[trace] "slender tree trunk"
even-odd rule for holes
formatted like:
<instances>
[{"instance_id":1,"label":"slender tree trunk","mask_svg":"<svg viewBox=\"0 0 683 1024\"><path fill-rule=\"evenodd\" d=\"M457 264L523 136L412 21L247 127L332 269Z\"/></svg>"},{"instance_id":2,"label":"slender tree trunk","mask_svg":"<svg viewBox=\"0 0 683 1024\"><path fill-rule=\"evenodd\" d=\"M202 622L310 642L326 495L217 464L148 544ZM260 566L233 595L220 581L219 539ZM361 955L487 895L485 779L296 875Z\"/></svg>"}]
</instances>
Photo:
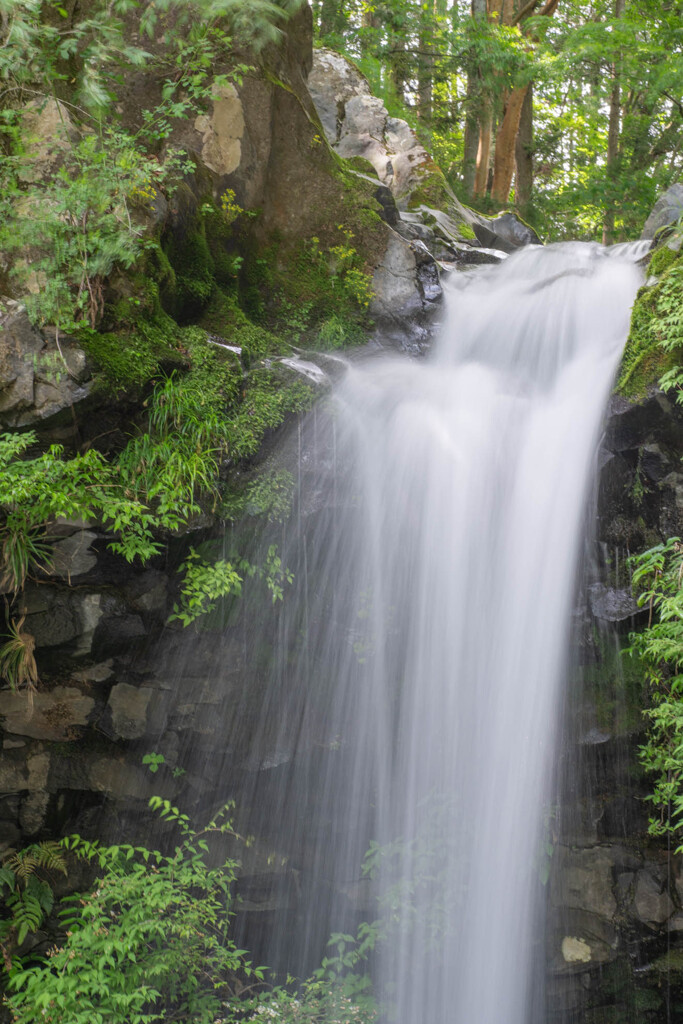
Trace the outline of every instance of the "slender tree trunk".
<instances>
[{"instance_id":1,"label":"slender tree trunk","mask_svg":"<svg viewBox=\"0 0 683 1024\"><path fill-rule=\"evenodd\" d=\"M616 199L614 192L619 154L621 91L621 86L619 68L619 60L618 55L611 67L611 75L612 83L610 95L610 102L607 153L607 175L609 187L603 225L603 233L602 240L604 245L610 244L614 239L615 209ZM625 0L614 0L614 16L617 20L622 17L625 9Z\"/></svg>"},{"instance_id":2,"label":"slender tree trunk","mask_svg":"<svg viewBox=\"0 0 683 1024\"><path fill-rule=\"evenodd\" d=\"M433 88L435 59L433 55L434 33L434 16L430 4L423 4L421 13L418 46L419 53L417 66L418 82L418 115L421 121L427 124L431 124L433 111Z\"/></svg>"},{"instance_id":3,"label":"slender tree trunk","mask_svg":"<svg viewBox=\"0 0 683 1024\"><path fill-rule=\"evenodd\" d=\"M512 90L508 95L505 106L503 118L497 133L495 147L494 172L492 188L492 198L501 204L506 204L509 198L515 166L516 141L521 118L523 104L528 90L528 86L523 86Z\"/></svg>"},{"instance_id":4,"label":"slender tree trunk","mask_svg":"<svg viewBox=\"0 0 683 1024\"><path fill-rule=\"evenodd\" d=\"M362 30L360 34L360 48L363 55L372 53L377 49L376 45L377 41L376 37L377 31L381 26L380 20L376 12L370 9L364 9L362 16Z\"/></svg>"},{"instance_id":5,"label":"slender tree trunk","mask_svg":"<svg viewBox=\"0 0 683 1024\"><path fill-rule=\"evenodd\" d=\"M434 58L425 52L429 44L424 38L420 37L420 47L421 53L418 65L418 115L421 121L427 124L431 124L433 112L433 72Z\"/></svg>"},{"instance_id":6,"label":"slender tree trunk","mask_svg":"<svg viewBox=\"0 0 683 1024\"><path fill-rule=\"evenodd\" d=\"M477 157L479 142L479 122L474 108L475 88L475 81L474 74L469 74L467 84L465 128L462 178L465 196L471 200L474 193Z\"/></svg>"},{"instance_id":7,"label":"slender tree trunk","mask_svg":"<svg viewBox=\"0 0 683 1024\"><path fill-rule=\"evenodd\" d=\"M407 60L405 52L406 45L405 38L397 34L390 36L390 47L391 53L389 62L391 79L397 96L401 103L405 101L406 84L407 74Z\"/></svg>"},{"instance_id":8,"label":"slender tree trunk","mask_svg":"<svg viewBox=\"0 0 683 1024\"><path fill-rule=\"evenodd\" d=\"M335 0L321 0L320 11L320 25L319 32L321 37L325 37L333 32L337 26L338 16L338 6Z\"/></svg>"},{"instance_id":9,"label":"slender tree trunk","mask_svg":"<svg viewBox=\"0 0 683 1024\"><path fill-rule=\"evenodd\" d=\"M474 189L474 197L485 197L488 187L488 177L492 136L492 112L490 98L484 101L479 123L480 125Z\"/></svg>"},{"instance_id":10,"label":"slender tree trunk","mask_svg":"<svg viewBox=\"0 0 683 1024\"><path fill-rule=\"evenodd\" d=\"M530 84L527 90L522 107L520 121L515 150L516 173L515 182L515 198L516 204L521 210L525 210L530 205L533 186L533 86Z\"/></svg>"},{"instance_id":11,"label":"slender tree trunk","mask_svg":"<svg viewBox=\"0 0 683 1024\"><path fill-rule=\"evenodd\" d=\"M469 67L467 87L467 107L463 172L466 194L471 198L486 195L491 141L491 104L490 97L481 95L481 76L478 67ZM471 16L474 21L486 22L488 14L487 0L471 0Z\"/></svg>"}]
</instances>

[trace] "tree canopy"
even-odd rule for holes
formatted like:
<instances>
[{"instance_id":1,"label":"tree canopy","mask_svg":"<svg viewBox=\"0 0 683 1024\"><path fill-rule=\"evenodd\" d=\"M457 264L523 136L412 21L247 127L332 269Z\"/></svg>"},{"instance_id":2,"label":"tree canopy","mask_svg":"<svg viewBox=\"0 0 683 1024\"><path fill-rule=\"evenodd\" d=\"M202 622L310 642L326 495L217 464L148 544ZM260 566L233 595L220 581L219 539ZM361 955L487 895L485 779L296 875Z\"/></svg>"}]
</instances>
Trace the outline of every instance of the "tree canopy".
<instances>
[{"instance_id":1,"label":"tree canopy","mask_svg":"<svg viewBox=\"0 0 683 1024\"><path fill-rule=\"evenodd\" d=\"M512 203L549 237L603 237L605 241L625 239L637 234L658 192L680 178L683 164L683 4L670 0L374 0L314 0L314 19L320 43L342 50L357 62L392 111L413 121L461 197L485 210Z\"/></svg>"}]
</instances>

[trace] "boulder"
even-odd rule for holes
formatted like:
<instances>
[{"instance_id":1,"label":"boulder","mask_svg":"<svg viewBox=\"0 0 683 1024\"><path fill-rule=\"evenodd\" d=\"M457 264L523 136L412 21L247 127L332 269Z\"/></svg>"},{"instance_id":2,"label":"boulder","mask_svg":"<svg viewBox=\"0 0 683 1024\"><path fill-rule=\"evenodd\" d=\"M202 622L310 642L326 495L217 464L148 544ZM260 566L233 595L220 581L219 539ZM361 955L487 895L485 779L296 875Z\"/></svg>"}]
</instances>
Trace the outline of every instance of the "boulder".
<instances>
[{"instance_id":1,"label":"boulder","mask_svg":"<svg viewBox=\"0 0 683 1024\"><path fill-rule=\"evenodd\" d=\"M635 889L634 905L637 918L650 928L655 929L665 923L673 913L675 908L671 898L661 882L656 879L649 871L643 870L638 873Z\"/></svg>"},{"instance_id":2,"label":"boulder","mask_svg":"<svg viewBox=\"0 0 683 1024\"><path fill-rule=\"evenodd\" d=\"M606 586L600 582L589 586L589 601L592 614L595 618L605 622L615 623L633 620L640 610L630 588L615 588Z\"/></svg>"},{"instance_id":3,"label":"boulder","mask_svg":"<svg viewBox=\"0 0 683 1024\"><path fill-rule=\"evenodd\" d=\"M74 578L84 575L94 568L97 562L97 557L91 549L91 544L96 538L96 534L87 530L80 530L54 544L52 551L51 564L51 574L70 581Z\"/></svg>"},{"instance_id":4,"label":"boulder","mask_svg":"<svg viewBox=\"0 0 683 1024\"><path fill-rule=\"evenodd\" d=\"M7 732L40 739L62 742L78 738L86 725L95 705L94 699L75 687L59 686L50 691L37 691L30 701L25 692L4 691L0 692L0 715L3 719L3 727Z\"/></svg>"},{"instance_id":5,"label":"boulder","mask_svg":"<svg viewBox=\"0 0 683 1024\"><path fill-rule=\"evenodd\" d=\"M374 295L370 307L371 316L381 320L401 320L422 310L422 302L416 283L417 262L413 250L399 235L392 233L389 238L385 257L374 273L372 284Z\"/></svg>"},{"instance_id":6,"label":"boulder","mask_svg":"<svg viewBox=\"0 0 683 1024\"><path fill-rule=\"evenodd\" d=\"M116 737L129 740L143 737L147 730L147 715L148 707L154 691L151 687L137 687L124 683L118 683L112 689L110 693L107 707L111 715L112 731Z\"/></svg>"},{"instance_id":7,"label":"boulder","mask_svg":"<svg viewBox=\"0 0 683 1024\"><path fill-rule=\"evenodd\" d=\"M669 187L657 201L645 223L641 235L641 239L653 239L660 230L676 223L683 214L683 183L676 183Z\"/></svg>"},{"instance_id":8,"label":"boulder","mask_svg":"<svg viewBox=\"0 0 683 1024\"><path fill-rule=\"evenodd\" d=\"M613 920L617 907L616 899L613 891L612 862L609 851L600 847L576 850L563 846L558 846L553 864L551 880L551 902L554 907L584 911L596 915L609 921Z\"/></svg>"},{"instance_id":9,"label":"boulder","mask_svg":"<svg viewBox=\"0 0 683 1024\"><path fill-rule=\"evenodd\" d=\"M44 824L49 802L49 794L42 790L29 793L22 802L19 816L19 820L23 834L27 836L34 836L40 831Z\"/></svg>"},{"instance_id":10,"label":"boulder","mask_svg":"<svg viewBox=\"0 0 683 1024\"><path fill-rule=\"evenodd\" d=\"M535 231L515 214L511 212L504 212L493 218L486 218L478 215L473 223L474 233L483 246L500 250L507 253L512 252L516 249L531 244L541 244L540 239Z\"/></svg>"},{"instance_id":11,"label":"boulder","mask_svg":"<svg viewBox=\"0 0 683 1024\"><path fill-rule=\"evenodd\" d=\"M24 307L11 300L3 299L0 303L0 427L11 428L34 426L73 407L87 398L90 392L90 370L85 354L74 339L61 338L59 347L32 327Z\"/></svg>"},{"instance_id":12,"label":"boulder","mask_svg":"<svg viewBox=\"0 0 683 1024\"><path fill-rule=\"evenodd\" d=\"M312 67L307 84L329 144L345 159L359 158L371 164L380 181L390 189L402 210L412 206L411 198L419 190L433 191L434 186L442 196L451 216L464 224L469 224L471 212L462 206L451 191L442 175L408 123L390 116L381 99L372 95L366 79L350 61L333 51L322 48L314 50ZM462 237L471 236L471 228Z\"/></svg>"},{"instance_id":13,"label":"boulder","mask_svg":"<svg viewBox=\"0 0 683 1024\"><path fill-rule=\"evenodd\" d=\"M87 766L83 788L105 793L115 798L126 800L148 800L155 791L153 776L122 758L107 756L95 756ZM156 790L160 788L157 781Z\"/></svg>"}]
</instances>

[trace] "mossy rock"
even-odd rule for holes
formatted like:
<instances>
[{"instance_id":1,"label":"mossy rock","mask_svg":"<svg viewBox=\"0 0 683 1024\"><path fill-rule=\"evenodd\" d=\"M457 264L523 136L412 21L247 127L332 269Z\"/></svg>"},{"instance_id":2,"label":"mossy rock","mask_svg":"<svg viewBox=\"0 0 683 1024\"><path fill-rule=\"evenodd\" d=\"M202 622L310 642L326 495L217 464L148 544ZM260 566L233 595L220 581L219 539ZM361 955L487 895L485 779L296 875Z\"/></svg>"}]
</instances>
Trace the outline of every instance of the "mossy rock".
<instances>
[{"instance_id":1,"label":"mossy rock","mask_svg":"<svg viewBox=\"0 0 683 1024\"><path fill-rule=\"evenodd\" d=\"M200 325L210 333L225 339L228 343L242 348L243 363L248 367L254 362L268 355L284 355L290 352L291 348L283 338L249 319L240 306L236 295L227 293L217 288L208 307L201 318Z\"/></svg>"},{"instance_id":2,"label":"mossy rock","mask_svg":"<svg viewBox=\"0 0 683 1024\"><path fill-rule=\"evenodd\" d=\"M433 161L429 161L425 166L426 171L417 188L410 193L406 207L411 211L423 206L449 211L453 203L453 196L444 174Z\"/></svg>"},{"instance_id":3,"label":"mossy rock","mask_svg":"<svg viewBox=\"0 0 683 1024\"><path fill-rule=\"evenodd\" d=\"M376 169L372 163L364 157L358 156L353 156L346 159L347 165L358 172L369 176L373 178L378 178Z\"/></svg>"},{"instance_id":4,"label":"mossy rock","mask_svg":"<svg viewBox=\"0 0 683 1024\"><path fill-rule=\"evenodd\" d=\"M683 360L683 346L672 350L663 347L653 328L654 321L665 313L664 304L670 301L667 285L676 279L669 276L673 269L683 265L683 255L665 247L656 251L650 261L648 270L659 278L656 283L642 287L639 291L633 306L629 336L623 355L616 392L633 401L642 400L658 383L662 376ZM680 297L680 302L683 309L683 288Z\"/></svg>"}]
</instances>

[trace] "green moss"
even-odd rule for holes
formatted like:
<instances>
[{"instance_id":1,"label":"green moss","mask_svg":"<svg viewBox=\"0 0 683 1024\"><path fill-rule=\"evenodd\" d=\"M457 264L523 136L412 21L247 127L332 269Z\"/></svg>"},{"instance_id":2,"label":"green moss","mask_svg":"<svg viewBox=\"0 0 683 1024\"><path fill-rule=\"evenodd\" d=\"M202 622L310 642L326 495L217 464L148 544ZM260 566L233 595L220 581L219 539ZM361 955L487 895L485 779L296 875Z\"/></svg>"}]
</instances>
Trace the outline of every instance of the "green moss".
<instances>
[{"instance_id":1,"label":"green moss","mask_svg":"<svg viewBox=\"0 0 683 1024\"><path fill-rule=\"evenodd\" d=\"M258 368L250 374L239 408L228 426L228 450L233 461L246 459L256 454L267 431L275 429L291 414L304 412L310 408L315 398L315 392L310 386L303 383L290 371L277 363L269 368Z\"/></svg>"},{"instance_id":2,"label":"green moss","mask_svg":"<svg viewBox=\"0 0 683 1024\"><path fill-rule=\"evenodd\" d=\"M165 307L177 318L187 322L199 316L208 303L215 287L215 265L210 250L203 222L199 221L183 238L171 233L164 243L164 250L174 274L174 287L172 292L167 289L161 292Z\"/></svg>"},{"instance_id":3,"label":"green moss","mask_svg":"<svg viewBox=\"0 0 683 1024\"><path fill-rule=\"evenodd\" d=\"M193 325L180 331L180 343L189 360L190 366L187 376L188 382L196 384L209 403L228 409L234 408L238 403L242 387L244 374L239 357L235 354L210 342L205 331Z\"/></svg>"},{"instance_id":4,"label":"green moss","mask_svg":"<svg viewBox=\"0 0 683 1024\"><path fill-rule=\"evenodd\" d=\"M678 948L670 950L651 964L652 969L658 973L667 975L671 972L683 972L683 949Z\"/></svg>"},{"instance_id":5,"label":"green moss","mask_svg":"<svg viewBox=\"0 0 683 1024\"><path fill-rule=\"evenodd\" d=\"M452 195L444 174L432 160L425 164L425 173L418 186L410 195L408 202L408 210L415 210L421 206L425 206L448 211L452 203Z\"/></svg>"},{"instance_id":6,"label":"green moss","mask_svg":"<svg viewBox=\"0 0 683 1024\"><path fill-rule=\"evenodd\" d=\"M224 293L219 287L214 293L211 301L200 322L207 331L223 338L230 344L241 347L243 355L243 360L247 366L267 355L288 354L291 350L287 342L278 335L251 321L240 307L236 295Z\"/></svg>"},{"instance_id":7,"label":"green moss","mask_svg":"<svg viewBox=\"0 0 683 1024\"><path fill-rule=\"evenodd\" d=\"M377 172L373 164L368 160L360 156L354 156L347 159L348 166L361 173L373 177L377 177Z\"/></svg>"},{"instance_id":8,"label":"green moss","mask_svg":"<svg viewBox=\"0 0 683 1024\"><path fill-rule=\"evenodd\" d=\"M658 276L670 268L680 258L680 254L666 246L662 246L652 255L648 269L650 273Z\"/></svg>"},{"instance_id":9,"label":"green moss","mask_svg":"<svg viewBox=\"0 0 683 1024\"><path fill-rule=\"evenodd\" d=\"M367 251L363 241L369 231L375 232L375 223L370 229L356 217L357 236L347 220L340 216L338 222L322 235L299 241L285 252L273 245L247 260L245 268L246 287L255 291L259 298L258 315L272 331L291 342L314 348L329 349L364 341L371 323L368 313L372 292L371 286L372 270L364 258Z\"/></svg>"},{"instance_id":10,"label":"green moss","mask_svg":"<svg viewBox=\"0 0 683 1024\"><path fill-rule=\"evenodd\" d=\"M659 275L658 283L640 288L633 307L629 337L625 348L616 389L618 393L632 400L642 399L658 382L662 376L681 361L681 352L665 350L660 343L662 339L658 337L653 329L653 321L662 315L662 304L666 299L666 283L671 270L682 262L683 256L663 247L657 251L650 262L649 270Z\"/></svg>"}]
</instances>

